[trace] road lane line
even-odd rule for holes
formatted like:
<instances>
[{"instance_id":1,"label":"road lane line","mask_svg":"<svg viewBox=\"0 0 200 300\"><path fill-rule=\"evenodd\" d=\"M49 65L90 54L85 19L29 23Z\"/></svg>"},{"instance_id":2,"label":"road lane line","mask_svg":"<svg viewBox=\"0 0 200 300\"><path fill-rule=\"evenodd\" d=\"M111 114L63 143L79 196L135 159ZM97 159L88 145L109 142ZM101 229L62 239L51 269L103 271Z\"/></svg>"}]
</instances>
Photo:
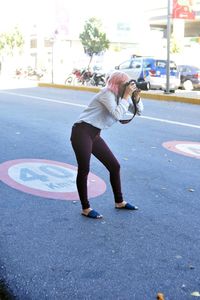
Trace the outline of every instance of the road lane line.
<instances>
[{"instance_id":1,"label":"road lane line","mask_svg":"<svg viewBox=\"0 0 200 300\"><path fill-rule=\"evenodd\" d=\"M83 108L87 107L87 105L79 104L74 103L60 100L55 100L50 98L46 98L35 96L27 95L18 93L10 92L0 91L0 93L5 94L17 96L28 98L37 99L37 100L49 102L61 104L74 106L79 107L83 107ZM144 116L140 116L140 118L166 123L171 124L182 126L195 128L200 129L200 125L191 124L189 123L185 123L163 119L146 116L142 115Z\"/></svg>"},{"instance_id":2,"label":"road lane line","mask_svg":"<svg viewBox=\"0 0 200 300\"><path fill-rule=\"evenodd\" d=\"M13 96L18 96L22 97L35 99L43 101L56 103L70 105L81 107L86 107L86 105L78 104L64 101L51 99L52 98L46 98L35 96L27 95L18 93L8 92L4 92L0 91L0 93L4 94L15 95Z\"/></svg>"},{"instance_id":3,"label":"road lane line","mask_svg":"<svg viewBox=\"0 0 200 300\"><path fill-rule=\"evenodd\" d=\"M150 120L157 121L165 123L173 124L183 126L189 127L196 128L200 129L200 125L198 125L192 124L179 122L175 121L171 121L166 119L162 119L146 116L140 116L140 118L142 118Z\"/></svg>"}]
</instances>

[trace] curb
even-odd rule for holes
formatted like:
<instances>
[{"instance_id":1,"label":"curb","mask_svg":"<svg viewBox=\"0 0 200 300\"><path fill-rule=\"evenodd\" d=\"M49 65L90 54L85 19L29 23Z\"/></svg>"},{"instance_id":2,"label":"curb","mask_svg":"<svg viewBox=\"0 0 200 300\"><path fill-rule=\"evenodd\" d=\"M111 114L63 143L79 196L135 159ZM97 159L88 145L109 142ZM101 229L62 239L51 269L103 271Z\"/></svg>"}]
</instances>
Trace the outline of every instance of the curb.
<instances>
[{"instance_id":1,"label":"curb","mask_svg":"<svg viewBox=\"0 0 200 300\"><path fill-rule=\"evenodd\" d=\"M41 87L48 87L64 89L77 90L88 91L95 92L99 92L100 90L100 88L96 87L79 86L68 85L60 84L43 83L38 83L38 86Z\"/></svg>"},{"instance_id":2,"label":"curb","mask_svg":"<svg viewBox=\"0 0 200 300\"><path fill-rule=\"evenodd\" d=\"M178 96L174 94L167 95L163 94L157 94L141 92L141 94L143 98L147 98L157 100L164 101L181 102L185 103L196 104L200 105L200 99L196 98L188 97Z\"/></svg>"},{"instance_id":3,"label":"curb","mask_svg":"<svg viewBox=\"0 0 200 300\"><path fill-rule=\"evenodd\" d=\"M160 94L144 92L142 90L141 94L143 98L146 98L156 100L164 101L181 102L185 103L196 104L200 105L200 99L196 98L188 97L178 96L174 94ZM67 85L61 84L43 83L39 82L38 85L40 87L46 87L53 88L66 89L83 91L98 92L102 89L97 87L77 86Z\"/></svg>"}]
</instances>

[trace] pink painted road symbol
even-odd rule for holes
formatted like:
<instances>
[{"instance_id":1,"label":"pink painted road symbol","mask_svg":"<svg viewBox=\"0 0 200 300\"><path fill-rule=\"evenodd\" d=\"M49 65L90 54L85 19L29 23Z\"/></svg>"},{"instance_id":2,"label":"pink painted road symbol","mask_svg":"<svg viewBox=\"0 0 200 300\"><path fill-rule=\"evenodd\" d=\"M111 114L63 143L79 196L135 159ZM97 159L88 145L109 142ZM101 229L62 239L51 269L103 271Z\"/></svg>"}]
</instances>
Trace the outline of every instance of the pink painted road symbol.
<instances>
[{"instance_id":1,"label":"pink painted road symbol","mask_svg":"<svg viewBox=\"0 0 200 300\"><path fill-rule=\"evenodd\" d=\"M177 153L195 158L200 159L200 143L196 142L184 141L169 141L162 144L162 145L169 150Z\"/></svg>"},{"instance_id":2,"label":"pink painted road symbol","mask_svg":"<svg viewBox=\"0 0 200 300\"><path fill-rule=\"evenodd\" d=\"M69 200L77 200L79 199L76 187L76 177L77 169L75 166L60 162L56 161L45 160L39 159L19 159L5 162L0 165L0 180L12 187L23 192L31 194L38 196L52 199ZM89 173L88 180L88 193L90 198L95 197L104 193L106 189L106 184L102 179L91 173Z\"/></svg>"}]
</instances>

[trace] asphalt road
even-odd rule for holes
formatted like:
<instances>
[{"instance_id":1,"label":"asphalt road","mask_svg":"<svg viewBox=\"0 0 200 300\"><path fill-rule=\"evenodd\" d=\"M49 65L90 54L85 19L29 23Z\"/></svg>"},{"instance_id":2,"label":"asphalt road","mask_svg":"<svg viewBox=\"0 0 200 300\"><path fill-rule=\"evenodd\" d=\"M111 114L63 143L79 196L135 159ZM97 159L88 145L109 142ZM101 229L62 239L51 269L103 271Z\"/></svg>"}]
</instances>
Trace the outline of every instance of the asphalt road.
<instances>
[{"instance_id":1,"label":"asphalt road","mask_svg":"<svg viewBox=\"0 0 200 300\"><path fill-rule=\"evenodd\" d=\"M91 179L91 205L105 216L101 221L87 219L80 215L80 204L76 197L74 177L76 162L69 140L72 125L93 94L89 92L34 87L0 91L0 158L0 276L9 291L9 299L34 300L80 299L127 300L155 300L158 292L164 293L166 300L185 300L194 299L194 292L200 293L200 220L199 216L200 202L200 187L199 183L200 157L199 145L200 139L200 107L197 105L144 99L145 110L142 117L137 117L128 125L117 124L101 133L108 143L120 162L124 199L140 207L138 212L115 211L107 170L93 157L91 167ZM176 143L189 145L189 149L183 148L174 148ZM70 185L66 186L67 177ZM165 148L162 143L168 143Z\"/></svg>"}]
</instances>

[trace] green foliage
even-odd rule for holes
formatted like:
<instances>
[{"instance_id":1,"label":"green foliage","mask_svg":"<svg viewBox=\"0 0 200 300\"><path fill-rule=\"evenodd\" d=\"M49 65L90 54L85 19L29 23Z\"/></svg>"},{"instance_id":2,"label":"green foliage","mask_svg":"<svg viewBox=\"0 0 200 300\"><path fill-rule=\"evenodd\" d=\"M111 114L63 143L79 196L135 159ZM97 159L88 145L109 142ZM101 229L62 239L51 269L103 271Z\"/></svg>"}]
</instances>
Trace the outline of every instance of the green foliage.
<instances>
[{"instance_id":1,"label":"green foliage","mask_svg":"<svg viewBox=\"0 0 200 300\"><path fill-rule=\"evenodd\" d=\"M99 55L109 48L109 44L110 44L109 40L107 38L105 33L101 31L102 29L102 24L100 20L95 18L90 18L85 22L84 29L82 33L80 33L79 37L83 46L85 52L90 58L90 64L94 55Z\"/></svg>"},{"instance_id":2,"label":"green foliage","mask_svg":"<svg viewBox=\"0 0 200 300\"><path fill-rule=\"evenodd\" d=\"M0 52L4 49L6 44L5 39L5 38L4 34L1 34L0 37Z\"/></svg>"},{"instance_id":3,"label":"green foliage","mask_svg":"<svg viewBox=\"0 0 200 300\"><path fill-rule=\"evenodd\" d=\"M20 49L22 48L24 44L24 40L22 35L16 26L12 32L4 33L3 32L0 36L0 52L5 51L8 53L6 54L13 54L14 49L18 48Z\"/></svg>"},{"instance_id":4,"label":"green foliage","mask_svg":"<svg viewBox=\"0 0 200 300\"><path fill-rule=\"evenodd\" d=\"M170 52L173 53L180 53L181 51L181 45L179 41L173 36L175 35L172 35L170 43L171 44L170 48Z\"/></svg>"}]
</instances>

